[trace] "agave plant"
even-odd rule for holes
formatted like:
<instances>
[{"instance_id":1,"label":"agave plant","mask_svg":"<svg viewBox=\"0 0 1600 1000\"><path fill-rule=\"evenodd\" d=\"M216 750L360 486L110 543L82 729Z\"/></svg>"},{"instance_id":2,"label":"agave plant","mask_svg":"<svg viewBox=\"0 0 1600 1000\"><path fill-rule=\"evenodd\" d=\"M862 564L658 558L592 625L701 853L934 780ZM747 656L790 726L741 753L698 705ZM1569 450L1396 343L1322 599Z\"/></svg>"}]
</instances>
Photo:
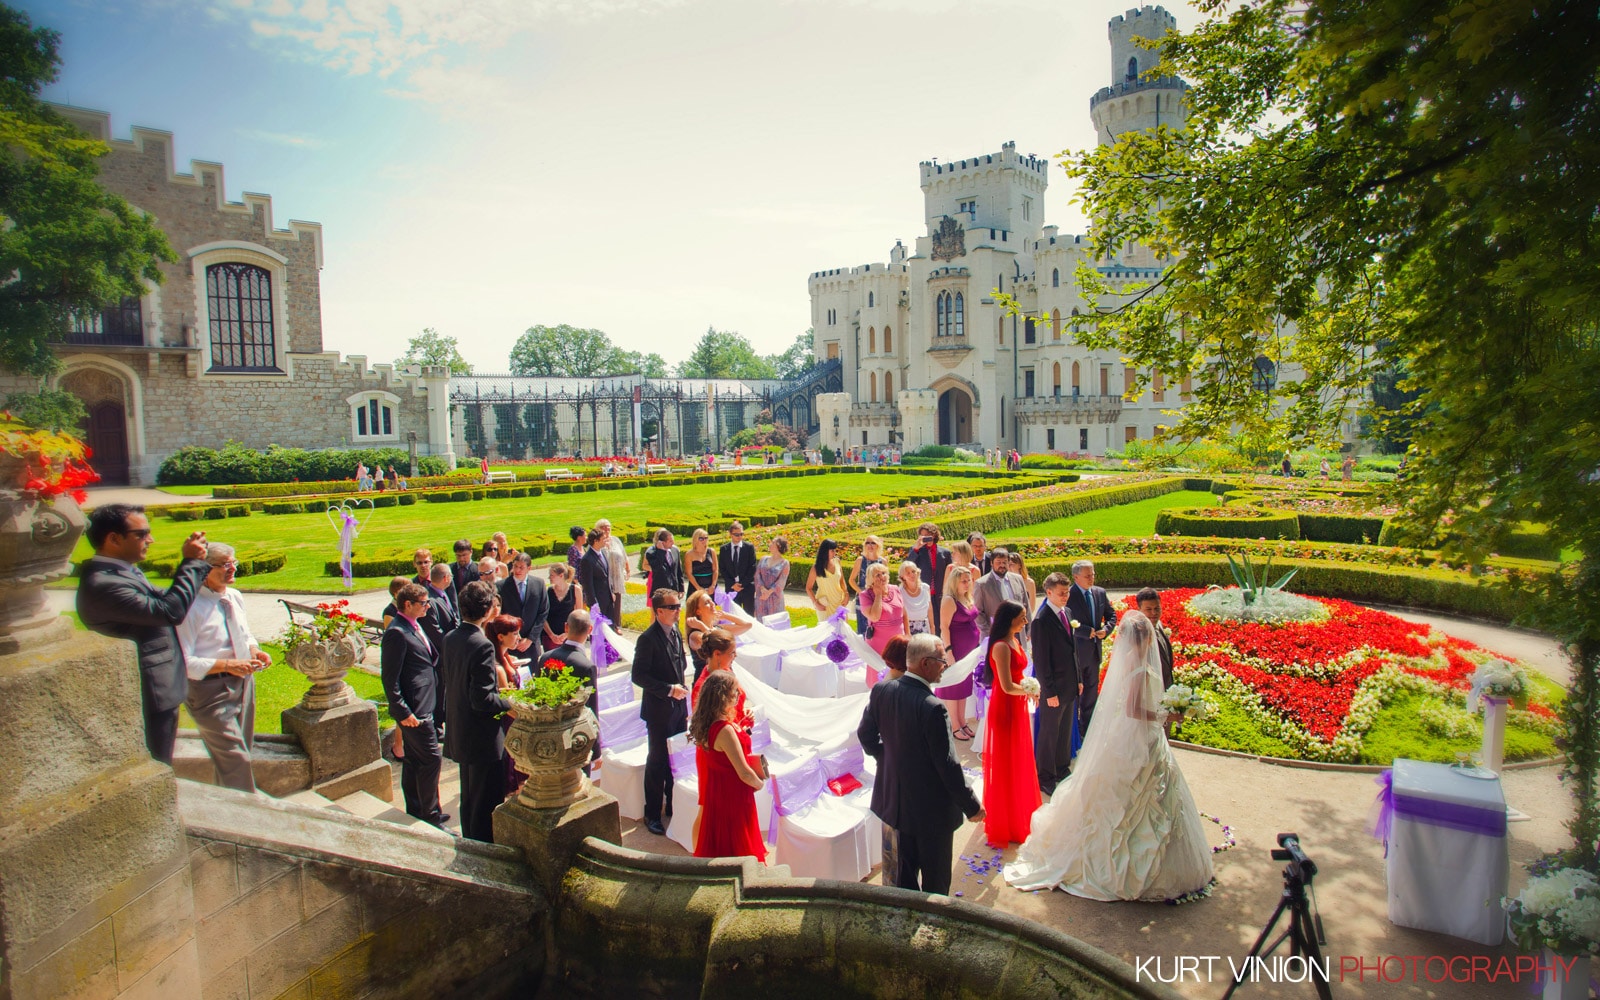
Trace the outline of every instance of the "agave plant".
<instances>
[{"instance_id":1,"label":"agave plant","mask_svg":"<svg viewBox=\"0 0 1600 1000\"><path fill-rule=\"evenodd\" d=\"M1261 599L1280 592L1299 570L1292 569L1275 582L1269 585L1264 582L1270 577L1273 556L1269 555L1259 579L1248 555L1241 555L1237 561L1232 554L1226 554L1233 576L1240 589L1243 605L1247 607L1254 605Z\"/></svg>"}]
</instances>

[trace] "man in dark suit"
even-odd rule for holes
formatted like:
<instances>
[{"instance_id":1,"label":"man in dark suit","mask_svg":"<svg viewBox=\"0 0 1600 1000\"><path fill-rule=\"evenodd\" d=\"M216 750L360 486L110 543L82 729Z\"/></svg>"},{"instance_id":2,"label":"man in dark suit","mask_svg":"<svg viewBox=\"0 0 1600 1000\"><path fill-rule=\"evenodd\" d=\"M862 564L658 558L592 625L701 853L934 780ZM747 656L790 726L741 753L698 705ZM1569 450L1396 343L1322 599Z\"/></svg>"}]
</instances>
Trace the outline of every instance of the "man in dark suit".
<instances>
[{"instance_id":1,"label":"man in dark suit","mask_svg":"<svg viewBox=\"0 0 1600 1000\"><path fill-rule=\"evenodd\" d=\"M205 560L207 545L204 531L192 532L182 546L182 560L167 591L158 590L136 566L146 555L152 541L151 527L141 505L109 504L93 509L88 519L87 536L96 554L84 563L75 606L83 625L108 637L134 640L137 646L146 744L152 758L171 765L175 746L179 708L187 694L186 664L175 628L185 617L212 566Z\"/></svg>"},{"instance_id":2,"label":"man in dark suit","mask_svg":"<svg viewBox=\"0 0 1600 1000\"><path fill-rule=\"evenodd\" d=\"M933 633L937 635L940 627L940 607L943 594L944 576L953 561L949 549L939 545L940 535L938 527L930 521L918 527L918 543L907 556L919 569L922 581L929 589Z\"/></svg>"},{"instance_id":3,"label":"man in dark suit","mask_svg":"<svg viewBox=\"0 0 1600 1000\"><path fill-rule=\"evenodd\" d=\"M681 599L686 590L684 566L681 551L674 545L672 531L662 528L655 533L652 546L645 552L645 560L649 574L650 590L667 589L676 592Z\"/></svg>"},{"instance_id":4,"label":"man in dark suit","mask_svg":"<svg viewBox=\"0 0 1600 1000\"><path fill-rule=\"evenodd\" d=\"M686 732L688 720L688 690L685 679L685 643L678 629L680 598L676 591L658 587L651 596L653 623L638 639L631 672L632 682L643 690L640 716L646 723L648 748L644 773L645 791L644 811L647 830L657 835L664 835L663 804L667 804L669 817L672 779L667 744L671 736Z\"/></svg>"},{"instance_id":5,"label":"man in dark suit","mask_svg":"<svg viewBox=\"0 0 1600 1000\"><path fill-rule=\"evenodd\" d=\"M413 562L418 572L411 581L427 589L433 586L433 580L432 569L436 564L432 557L431 550L427 548L420 548L415 551ZM445 593L452 606L458 605L458 595L454 583L453 576L447 576L446 581Z\"/></svg>"},{"instance_id":6,"label":"man in dark suit","mask_svg":"<svg viewBox=\"0 0 1600 1000\"><path fill-rule=\"evenodd\" d=\"M1161 666L1163 691L1173 685L1174 659L1170 636L1161 624L1161 603L1160 592L1153 588L1145 587L1136 594L1136 608L1151 621L1154 627L1155 640ZM1165 728L1169 738L1171 738L1176 720L1169 715L1165 723Z\"/></svg>"},{"instance_id":7,"label":"man in dark suit","mask_svg":"<svg viewBox=\"0 0 1600 1000\"><path fill-rule=\"evenodd\" d=\"M431 568L429 583L423 588L427 606L425 615L420 619L420 624L434 650L442 650L445 638L460 625L460 618L456 603L448 589L451 582L451 570L447 565L434 563Z\"/></svg>"},{"instance_id":8,"label":"man in dark suit","mask_svg":"<svg viewBox=\"0 0 1600 1000\"><path fill-rule=\"evenodd\" d=\"M1068 604L1071 584L1065 575L1053 572L1044 581L1045 599L1030 627L1030 644L1035 677L1040 683L1040 696L1036 713L1035 762L1041 793L1048 798L1069 773L1072 756L1071 730L1079 694L1082 690Z\"/></svg>"},{"instance_id":9,"label":"man in dark suit","mask_svg":"<svg viewBox=\"0 0 1600 1000\"><path fill-rule=\"evenodd\" d=\"M753 616L755 604L755 574L757 558L754 546L745 541L743 524L735 520L729 527L730 541L720 547L718 562L720 575L724 588L741 608Z\"/></svg>"},{"instance_id":10,"label":"man in dark suit","mask_svg":"<svg viewBox=\"0 0 1600 1000\"><path fill-rule=\"evenodd\" d=\"M1074 632L1074 641L1082 690L1078 706L1079 734L1086 737L1097 699L1103 641L1116 626L1117 615L1105 590L1095 585L1095 571L1092 561L1078 560L1071 567L1073 581L1068 598L1068 609L1071 617L1079 623Z\"/></svg>"},{"instance_id":11,"label":"man in dark suit","mask_svg":"<svg viewBox=\"0 0 1600 1000\"><path fill-rule=\"evenodd\" d=\"M907 673L875 687L857 732L863 750L880 762L870 805L874 814L897 832L897 869L892 880L897 887L944 895L949 893L953 855L953 837L964 815L976 821L984 817L982 806L966 782L956 752L947 711L931 689L947 667L938 637L926 633L913 636L907 648Z\"/></svg>"},{"instance_id":12,"label":"man in dark suit","mask_svg":"<svg viewBox=\"0 0 1600 1000\"><path fill-rule=\"evenodd\" d=\"M611 576L605 533L597 527L589 535L589 547L580 560L578 573L579 583L590 607L600 612L615 627L619 622L611 585Z\"/></svg>"},{"instance_id":13,"label":"man in dark suit","mask_svg":"<svg viewBox=\"0 0 1600 1000\"><path fill-rule=\"evenodd\" d=\"M455 562L450 565L454 589L459 603L459 593L467 584L480 578L479 568L472 558L474 546L468 539L460 539L453 544Z\"/></svg>"},{"instance_id":14,"label":"man in dark suit","mask_svg":"<svg viewBox=\"0 0 1600 1000\"><path fill-rule=\"evenodd\" d=\"M561 667L567 667L587 687L588 707L594 709L597 690L596 669L585 645L592 629L592 624L587 612L577 608L569 614L563 641L544 654L541 666L547 671ZM595 742L591 760L599 759L601 747ZM588 766L583 769L588 773Z\"/></svg>"},{"instance_id":15,"label":"man in dark suit","mask_svg":"<svg viewBox=\"0 0 1600 1000\"><path fill-rule=\"evenodd\" d=\"M500 584L499 593L501 613L519 618L521 622L519 632L522 637L516 647L519 652L531 650L530 658L536 658L541 650L543 626L548 615L548 597L544 582L531 574L531 558L527 552L518 552L510 566L510 575Z\"/></svg>"},{"instance_id":16,"label":"man in dark suit","mask_svg":"<svg viewBox=\"0 0 1600 1000\"><path fill-rule=\"evenodd\" d=\"M992 572L992 552L988 546L986 537L980 532L973 532L967 536L967 540L973 551L974 564L978 569L978 576L983 576Z\"/></svg>"},{"instance_id":17,"label":"man in dark suit","mask_svg":"<svg viewBox=\"0 0 1600 1000\"><path fill-rule=\"evenodd\" d=\"M450 722L446 732L445 755L459 765L462 836L493 843L492 815L506 795L503 731L498 716L512 709L510 701L499 694L495 669L496 650L481 628L493 612L497 594L485 580L472 582L461 594L462 625L445 639L443 670L445 701Z\"/></svg>"},{"instance_id":18,"label":"man in dark suit","mask_svg":"<svg viewBox=\"0 0 1600 1000\"><path fill-rule=\"evenodd\" d=\"M442 762L435 717L441 693L438 676L438 664L442 647L430 639L423 623L430 613L430 598L423 588L412 582L401 587L395 598L396 613L380 642L381 675L391 717L398 721L403 747L401 784L408 815L439 827L449 818L440 811L439 778Z\"/></svg>"}]
</instances>

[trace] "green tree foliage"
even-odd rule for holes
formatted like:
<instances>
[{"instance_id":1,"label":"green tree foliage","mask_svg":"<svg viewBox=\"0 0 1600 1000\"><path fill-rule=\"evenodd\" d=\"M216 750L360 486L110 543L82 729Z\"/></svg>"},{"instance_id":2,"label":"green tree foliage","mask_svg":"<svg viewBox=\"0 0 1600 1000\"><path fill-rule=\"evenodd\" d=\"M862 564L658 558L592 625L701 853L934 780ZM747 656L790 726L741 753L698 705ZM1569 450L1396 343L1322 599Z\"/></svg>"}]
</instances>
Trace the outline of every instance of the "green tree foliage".
<instances>
[{"instance_id":1,"label":"green tree foliage","mask_svg":"<svg viewBox=\"0 0 1600 1000\"><path fill-rule=\"evenodd\" d=\"M1553 630L1574 645L1574 681L1565 705L1567 774L1579 806L1571 830L1593 867L1600 826L1600 425L1600 283L1594 280L1595 247L1600 246L1600 55L1596 0L1492 0L1464 5L1405 0L1348 4L1319 0L1200 0L1207 20L1191 34L1168 38L1160 73L1188 78L1188 131L1127 132L1115 145L1077 156L1068 171L1080 180L1099 256L1136 242L1164 257L1166 271L1146 288L1114 294L1091 266L1079 276L1100 316L1079 334L1092 349L1116 350L1142 370L1195 379L1194 404L1185 407L1172 432L1187 438L1279 427L1293 441L1324 444L1367 394L1376 372L1403 369L1416 396L1404 500L1413 539L1447 536L1471 559L1487 552L1521 519L1539 520L1584 556L1542 600L1520 601L1521 620ZM1251 365L1260 356L1295 366L1269 391L1252 384Z\"/></svg>"},{"instance_id":2,"label":"green tree foliage","mask_svg":"<svg viewBox=\"0 0 1600 1000\"><path fill-rule=\"evenodd\" d=\"M33 26L25 14L0 3L0 276L0 366L16 372L45 375L57 366L49 343L66 331L74 315L91 314L164 280L158 263L178 260L162 232L144 215L96 184L97 160L109 152L108 146L85 136L38 98L42 86L57 79L59 35Z\"/></svg>"},{"instance_id":3,"label":"green tree foliage","mask_svg":"<svg viewBox=\"0 0 1600 1000\"><path fill-rule=\"evenodd\" d=\"M64 431L73 436L80 436L80 427L87 418L87 410L81 399L73 393L63 390L42 388L37 393L14 393L7 396L4 405L5 409L27 425L59 433Z\"/></svg>"},{"instance_id":4,"label":"green tree foliage","mask_svg":"<svg viewBox=\"0 0 1600 1000\"><path fill-rule=\"evenodd\" d=\"M569 376L582 377L638 373L647 377L660 378L668 376L668 365L660 354L623 350L614 345L607 334L597 329L582 329L563 324L555 326L531 326L514 345L510 357L511 374L523 376Z\"/></svg>"},{"instance_id":5,"label":"green tree foliage","mask_svg":"<svg viewBox=\"0 0 1600 1000\"><path fill-rule=\"evenodd\" d=\"M395 360L395 368L401 368L414 364L426 366L447 366L452 375L471 375L474 367L461 356L456 338L442 335L430 327L424 329L419 335L410 339L406 353Z\"/></svg>"},{"instance_id":6,"label":"green tree foliage","mask_svg":"<svg viewBox=\"0 0 1600 1000\"><path fill-rule=\"evenodd\" d=\"M669 373L668 364L660 354L653 352L645 353L633 351L619 351L617 355L615 371L629 373L637 373L648 378L667 378Z\"/></svg>"},{"instance_id":7,"label":"green tree foliage","mask_svg":"<svg viewBox=\"0 0 1600 1000\"><path fill-rule=\"evenodd\" d=\"M769 356L778 377L785 380L799 377L816 365L817 361L813 351L813 329L809 329L798 335L792 345L780 354Z\"/></svg>"},{"instance_id":8,"label":"green tree foliage","mask_svg":"<svg viewBox=\"0 0 1600 1000\"><path fill-rule=\"evenodd\" d=\"M688 378L772 379L778 377L777 370L772 360L757 354L748 339L739 333L708 328L687 359L677 365L677 376Z\"/></svg>"}]
</instances>

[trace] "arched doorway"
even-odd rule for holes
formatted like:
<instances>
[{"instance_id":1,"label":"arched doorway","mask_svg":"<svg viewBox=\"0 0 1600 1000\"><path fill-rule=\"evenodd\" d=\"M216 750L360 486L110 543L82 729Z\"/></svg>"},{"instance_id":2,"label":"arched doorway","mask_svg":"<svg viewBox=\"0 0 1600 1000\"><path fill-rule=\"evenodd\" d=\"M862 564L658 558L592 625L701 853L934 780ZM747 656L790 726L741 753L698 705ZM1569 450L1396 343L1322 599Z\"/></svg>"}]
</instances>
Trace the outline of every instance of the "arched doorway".
<instances>
[{"instance_id":1,"label":"arched doorway","mask_svg":"<svg viewBox=\"0 0 1600 1000\"><path fill-rule=\"evenodd\" d=\"M938 442L943 445L954 445L972 441L972 417L971 398L964 390L951 388L940 393L938 401Z\"/></svg>"},{"instance_id":2,"label":"arched doorway","mask_svg":"<svg viewBox=\"0 0 1600 1000\"><path fill-rule=\"evenodd\" d=\"M99 473L102 482L108 485L126 485L129 480L129 458L125 411L121 402L105 401L89 406L84 428L86 443L92 451L91 465Z\"/></svg>"}]
</instances>

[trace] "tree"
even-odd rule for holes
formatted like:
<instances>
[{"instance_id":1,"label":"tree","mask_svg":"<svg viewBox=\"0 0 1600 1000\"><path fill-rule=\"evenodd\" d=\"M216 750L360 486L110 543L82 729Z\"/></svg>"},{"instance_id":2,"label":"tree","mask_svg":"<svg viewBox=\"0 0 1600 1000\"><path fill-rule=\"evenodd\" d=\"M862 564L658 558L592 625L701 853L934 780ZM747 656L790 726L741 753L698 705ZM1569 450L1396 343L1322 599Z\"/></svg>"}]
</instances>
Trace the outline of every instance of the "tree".
<instances>
[{"instance_id":1,"label":"tree","mask_svg":"<svg viewBox=\"0 0 1600 1000\"><path fill-rule=\"evenodd\" d=\"M778 377L773 361L757 354L748 339L737 333L708 328L687 359L677 366L678 377L694 378L772 379Z\"/></svg>"},{"instance_id":2,"label":"tree","mask_svg":"<svg viewBox=\"0 0 1600 1000\"><path fill-rule=\"evenodd\" d=\"M1564 706L1566 775L1578 805L1570 830L1592 869L1600 830L1600 464L1600 283L1593 281L1594 248L1600 241L1600 47L1592 44L1596 0L1500 1L1455 5L1398 0L1380 6L1316 0L1200 0L1208 19L1189 35L1168 37L1159 73L1189 79L1187 131L1126 132L1115 145L1080 155L1073 162L1101 258L1134 240L1167 258L1168 267L1150 286L1119 297L1086 265L1079 276L1102 315L1077 333L1091 348L1117 351L1140 369L1196 378L1194 400L1171 431L1180 438L1277 425L1298 441L1321 443L1367 394L1376 372L1402 369L1415 392L1407 477L1399 488L1411 534L1477 563L1520 519L1536 519L1583 556L1561 574L1539 577L1513 598L1520 620L1550 629L1572 645L1574 677ZM1251 382L1252 362L1260 356L1297 365L1300 374L1264 391Z\"/></svg>"},{"instance_id":3,"label":"tree","mask_svg":"<svg viewBox=\"0 0 1600 1000\"><path fill-rule=\"evenodd\" d=\"M813 349L813 329L809 329L798 335L792 345L782 353L768 356L767 360L771 362L779 378L787 380L799 377L817 364Z\"/></svg>"},{"instance_id":4,"label":"tree","mask_svg":"<svg viewBox=\"0 0 1600 1000\"><path fill-rule=\"evenodd\" d=\"M522 376L566 376L583 377L615 374L618 351L604 332L596 329L582 329L563 324L553 327L539 325L531 327L518 339L510 354L511 374Z\"/></svg>"},{"instance_id":5,"label":"tree","mask_svg":"<svg viewBox=\"0 0 1600 1000\"><path fill-rule=\"evenodd\" d=\"M424 328L421 334L410 339L406 353L394 361L397 369L416 364L426 366L448 366L451 375L471 375L474 367L460 355L457 338L440 335L434 328Z\"/></svg>"},{"instance_id":6,"label":"tree","mask_svg":"<svg viewBox=\"0 0 1600 1000\"><path fill-rule=\"evenodd\" d=\"M618 350L613 370L622 373L637 373L647 378L668 378L668 366L662 355L654 352L646 353Z\"/></svg>"},{"instance_id":7,"label":"tree","mask_svg":"<svg viewBox=\"0 0 1600 1000\"><path fill-rule=\"evenodd\" d=\"M49 343L64 334L75 315L91 315L164 279L158 264L178 260L163 233L142 213L96 184L97 160L110 152L105 144L87 137L38 98L42 86L57 78L59 34L43 28L34 29L26 15L0 3L0 275L6 276L0 286L0 367L42 376L57 366Z\"/></svg>"}]
</instances>

